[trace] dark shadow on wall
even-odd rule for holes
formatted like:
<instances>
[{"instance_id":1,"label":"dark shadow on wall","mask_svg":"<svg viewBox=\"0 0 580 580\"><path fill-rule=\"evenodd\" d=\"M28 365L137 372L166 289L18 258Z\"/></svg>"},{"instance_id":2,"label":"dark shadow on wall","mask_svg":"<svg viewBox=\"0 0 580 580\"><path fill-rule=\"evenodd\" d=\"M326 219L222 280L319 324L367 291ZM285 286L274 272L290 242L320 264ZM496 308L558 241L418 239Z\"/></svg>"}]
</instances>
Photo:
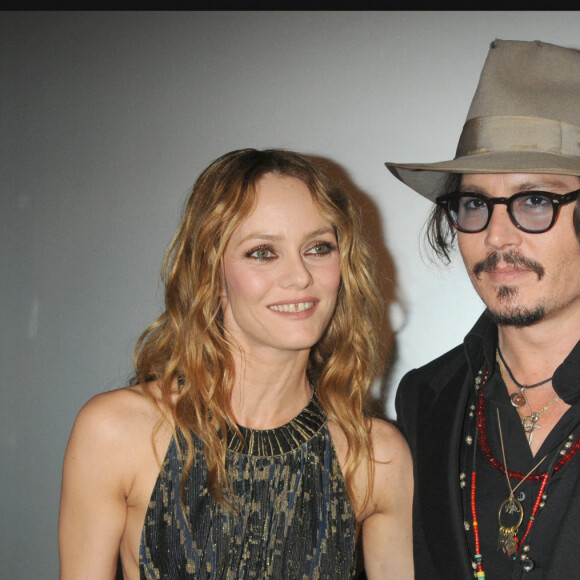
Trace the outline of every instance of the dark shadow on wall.
<instances>
[{"instance_id":1,"label":"dark shadow on wall","mask_svg":"<svg viewBox=\"0 0 580 580\"><path fill-rule=\"evenodd\" d=\"M323 157L306 155L313 161L319 165L337 185L350 194L359 210L362 229L366 239L373 251L376 262L376 270L382 295L385 303L385 313L379 331L381 339L381 345L384 355L384 363L383 372L379 380L379 392L373 403L372 412L374 416L389 420L395 419L386 415L386 404L390 388L390 377L397 352L396 336L389 317L390 307L398 301L397 284L395 265L392 257L384 242L382 217L378 208L371 196L357 187L344 168L331 160Z\"/></svg>"}]
</instances>

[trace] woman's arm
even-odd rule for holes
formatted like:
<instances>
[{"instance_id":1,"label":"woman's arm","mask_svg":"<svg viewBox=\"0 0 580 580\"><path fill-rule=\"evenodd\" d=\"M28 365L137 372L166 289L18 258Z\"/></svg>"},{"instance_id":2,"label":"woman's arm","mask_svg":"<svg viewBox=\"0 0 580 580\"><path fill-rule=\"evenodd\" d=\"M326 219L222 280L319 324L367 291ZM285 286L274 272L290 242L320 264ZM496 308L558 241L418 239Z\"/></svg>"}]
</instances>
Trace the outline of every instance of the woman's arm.
<instances>
[{"instance_id":1,"label":"woman's arm","mask_svg":"<svg viewBox=\"0 0 580 580\"><path fill-rule=\"evenodd\" d=\"M127 514L127 497L131 474L131 446L136 443L131 420L127 421L135 394L126 389L99 395L90 400L79 413L74 424L65 455L63 470L59 524L60 580L102 580L115 578L120 544L124 531Z\"/></svg>"},{"instance_id":2,"label":"woman's arm","mask_svg":"<svg viewBox=\"0 0 580 580\"><path fill-rule=\"evenodd\" d=\"M387 578L399 580L414 580L412 536L413 467L408 445L398 430L393 426L383 421L373 420L371 436L375 459L375 471L371 496L370 515L364 520L362 528L362 541L365 569L368 580L383 580Z\"/></svg>"}]
</instances>

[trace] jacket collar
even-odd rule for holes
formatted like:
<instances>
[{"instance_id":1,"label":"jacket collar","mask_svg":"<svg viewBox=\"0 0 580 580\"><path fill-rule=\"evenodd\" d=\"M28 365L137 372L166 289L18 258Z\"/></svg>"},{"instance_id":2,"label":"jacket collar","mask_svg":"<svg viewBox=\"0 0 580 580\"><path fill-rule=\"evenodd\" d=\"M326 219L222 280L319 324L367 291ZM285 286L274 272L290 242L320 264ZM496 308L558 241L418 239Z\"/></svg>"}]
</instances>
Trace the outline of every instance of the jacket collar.
<instances>
[{"instance_id":1,"label":"jacket collar","mask_svg":"<svg viewBox=\"0 0 580 580\"><path fill-rule=\"evenodd\" d=\"M495 351L497 343L497 326L491 320L486 309L472 329L466 336L464 340L464 347L471 372L473 376L486 364L491 377L495 368ZM555 371L552 383L555 391L560 398L569 405L580 403L580 340L575 346L560 366Z\"/></svg>"},{"instance_id":2,"label":"jacket collar","mask_svg":"<svg viewBox=\"0 0 580 580\"><path fill-rule=\"evenodd\" d=\"M568 404L573 405L580 402L580 340L565 360L556 370L552 382L554 389L560 398Z\"/></svg>"}]
</instances>

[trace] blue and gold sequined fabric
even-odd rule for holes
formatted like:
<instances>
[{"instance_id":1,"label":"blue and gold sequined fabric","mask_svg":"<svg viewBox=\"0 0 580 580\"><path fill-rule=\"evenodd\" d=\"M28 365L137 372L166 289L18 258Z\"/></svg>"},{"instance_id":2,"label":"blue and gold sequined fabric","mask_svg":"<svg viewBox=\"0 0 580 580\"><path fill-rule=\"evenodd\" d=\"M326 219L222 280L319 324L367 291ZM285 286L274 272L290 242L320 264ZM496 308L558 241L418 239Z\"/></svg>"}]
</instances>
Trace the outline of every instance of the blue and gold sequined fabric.
<instances>
[{"instance_id":1,"label":"blue and gold sequined fabric","mask_svg":"<svg viewBox=\"0 0 580 580\"><path fill-rule=\"evenodd\" d=\"M228 439L227 469L239 510L233 513L214 500L207 488L207 469L200 441L195 439L195 463L184 490L185 513L180 504L180 479L182 464L175 439L171 442L149 504L142 535L140 550L140 579L199 579L346 580L356 577L355 519L326 423L326 418L315 396L309 404L291 423L275 429L260 431L241 428L244 440L231 433Z\"/></svg>"}]
</instances>

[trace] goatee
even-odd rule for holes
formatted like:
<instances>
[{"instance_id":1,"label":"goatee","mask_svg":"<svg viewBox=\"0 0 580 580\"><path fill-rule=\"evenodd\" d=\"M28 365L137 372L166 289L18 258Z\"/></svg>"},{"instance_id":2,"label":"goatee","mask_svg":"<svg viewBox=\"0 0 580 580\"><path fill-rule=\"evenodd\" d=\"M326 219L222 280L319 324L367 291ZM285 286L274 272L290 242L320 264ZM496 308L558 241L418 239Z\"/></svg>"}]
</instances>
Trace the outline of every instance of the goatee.
<instances>
[{"instance_id":1,"label":"goatee","mask_svg":"<svg viewBox=\"0 0 580 580\"><path fill-rule=\"evenodd\" d=\"M521 328L530 326L542 320L545 315L545 308L540 306L534 309L527 310L523 309L516 309L515 311L508 314L501 314L488 309L486 312L489 318L499 326L513 326L517 328Z\"/></svg>"}]
</instances>

